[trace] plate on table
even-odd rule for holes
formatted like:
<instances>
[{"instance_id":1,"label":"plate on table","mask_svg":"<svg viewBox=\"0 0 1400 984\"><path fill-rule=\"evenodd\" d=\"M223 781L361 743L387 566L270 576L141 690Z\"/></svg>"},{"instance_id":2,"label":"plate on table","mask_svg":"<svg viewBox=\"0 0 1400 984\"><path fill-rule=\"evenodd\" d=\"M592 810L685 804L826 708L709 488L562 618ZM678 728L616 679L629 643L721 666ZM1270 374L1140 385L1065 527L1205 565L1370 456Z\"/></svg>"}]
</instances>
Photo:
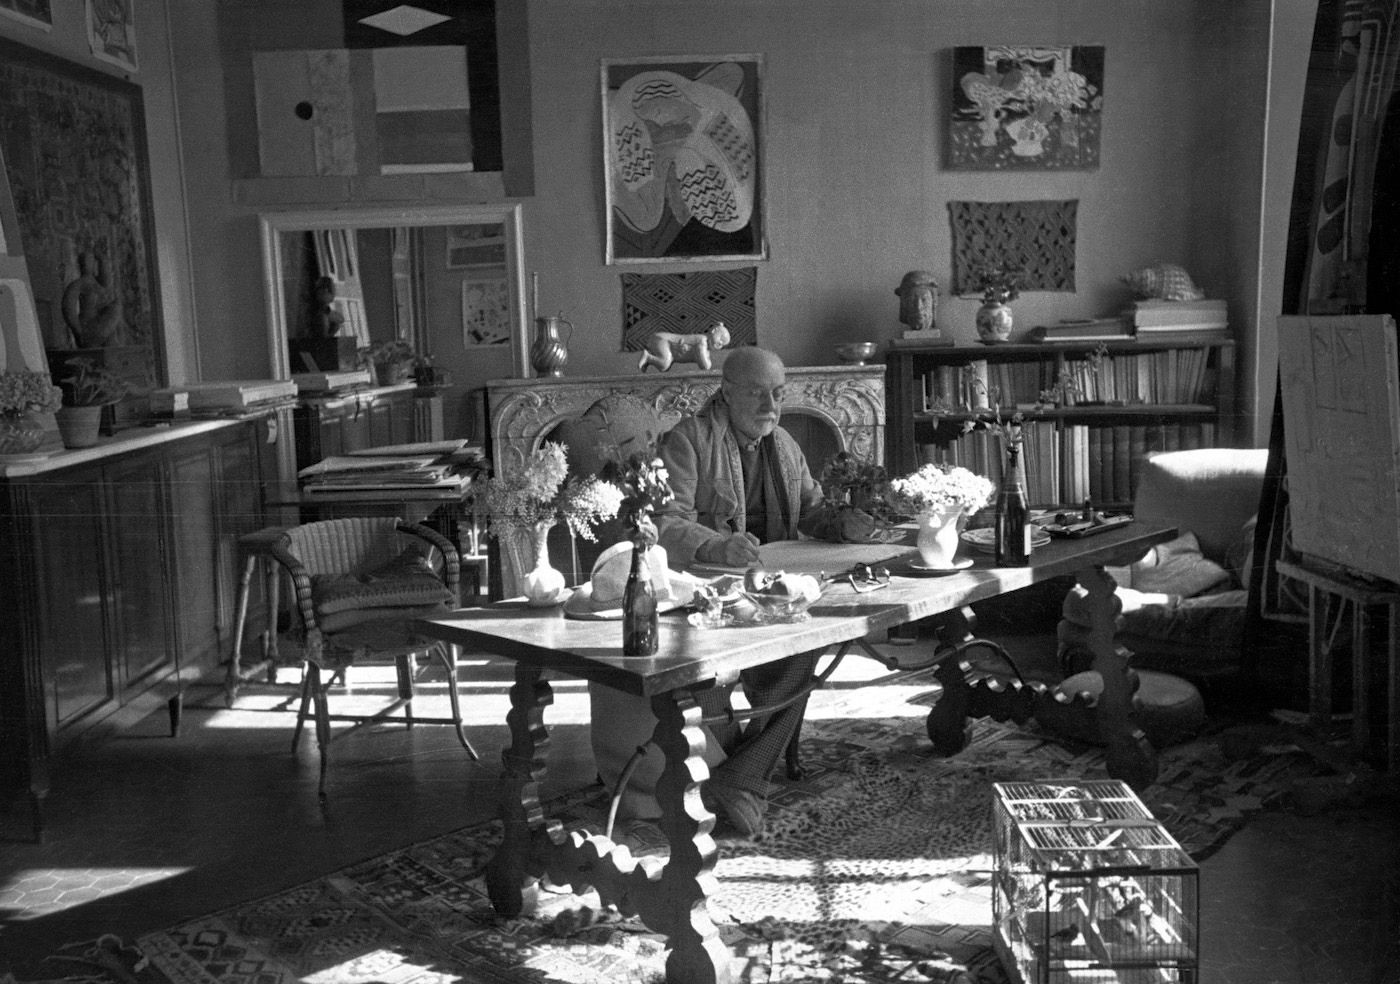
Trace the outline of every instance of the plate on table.
<instances>
[{"instance_id":1,"label":"plate on table","mask_svg":"<svg viewBox=\"0 0 1400 984\"><path fill-rule=\"evenodd\" d=\"M932 576L945 575L965 570L972 566L974 562L969 556L955 560L951 566L928 566L917 560L910 560L907 565L911 575Z\"/></svg>"},{"instance_id":2,"label":"plate on table","mask_svg":"<svg viewBox=\"0 0 1400 984\"><path fill-rule=\"evenodd\" d=\"M989 526L965 530L961 535L962 541L974 549L988 553L995 552L995 530ZM1039 528L1033 528L1031 535L1031 545L1033 549L1047 545L1051 539L1050 534Z\"/></svg>"}]
</instances>

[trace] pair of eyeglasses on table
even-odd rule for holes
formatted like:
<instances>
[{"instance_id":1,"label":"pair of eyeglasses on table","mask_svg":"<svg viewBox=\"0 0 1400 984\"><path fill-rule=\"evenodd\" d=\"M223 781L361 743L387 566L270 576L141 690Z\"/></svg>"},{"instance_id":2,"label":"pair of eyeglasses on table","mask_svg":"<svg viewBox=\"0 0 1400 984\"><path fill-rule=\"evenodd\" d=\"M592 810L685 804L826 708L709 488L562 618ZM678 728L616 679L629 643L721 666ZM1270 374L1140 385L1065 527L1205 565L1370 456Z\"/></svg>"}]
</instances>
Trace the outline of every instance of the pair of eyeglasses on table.
<instances>
[{"instance_id":1,"label":"pair of eyeglasses on table","mask_svg":"<svg viewBox=\"0 0 1400 984\"><path fill-rule=\"evenodd\" d=\"M890 571L884 566L873 566L863 563L858 563L847 570L833 574L821 572L818 579L822 583L845 581L858 593L867 593L890 585Z\"/></svg>"}]
</instances>

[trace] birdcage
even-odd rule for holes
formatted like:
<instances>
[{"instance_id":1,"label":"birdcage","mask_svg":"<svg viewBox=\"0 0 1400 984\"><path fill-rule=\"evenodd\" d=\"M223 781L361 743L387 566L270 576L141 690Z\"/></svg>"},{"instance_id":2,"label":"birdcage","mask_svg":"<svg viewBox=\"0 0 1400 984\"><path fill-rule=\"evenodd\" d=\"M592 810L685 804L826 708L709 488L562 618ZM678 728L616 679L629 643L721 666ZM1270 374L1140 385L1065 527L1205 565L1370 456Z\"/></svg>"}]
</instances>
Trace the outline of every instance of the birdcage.
<instances>
[{"instance_id":1,"label":"birdcage","mask_svg":"<svg viewBox=\"0 0 1400 984\"><path fill-rule=\"evenodd\" d=\"M1124 782L1115 781L1052 780L994 784L994 838L993 931L995 946L1009 974L1021 984L1196 984L1198 977L1199 868Z\"/></svg>"}]
</instances>

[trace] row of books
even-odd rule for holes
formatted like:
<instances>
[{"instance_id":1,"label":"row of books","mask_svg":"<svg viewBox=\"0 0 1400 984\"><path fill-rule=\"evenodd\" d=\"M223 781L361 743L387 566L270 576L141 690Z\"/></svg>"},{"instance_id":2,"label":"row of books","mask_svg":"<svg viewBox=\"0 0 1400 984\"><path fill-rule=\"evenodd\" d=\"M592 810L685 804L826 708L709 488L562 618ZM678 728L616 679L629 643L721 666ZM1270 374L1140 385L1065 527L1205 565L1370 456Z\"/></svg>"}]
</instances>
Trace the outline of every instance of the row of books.
<instances>
[{"instance_id":1,"label":"row of books","mask_svg":"<svg viewBox=\"0 0 1400 984\"><path fill-rule=\"evenodd\" d=\"M339 372L298 373L289 380L258 379L199 382L155 389L149 394L151 412L158 416L216 416L259 411L290 404L300 395L314 395L352 391L369 385L370 377L367 369Z\"/></svg>"},{"instance_id":2,"label":"row of books","mask_svg":"<svg viewBox=\"0 0 1400 984\"><path fill-rule=\"evenodd\" d=\"M1208 348L1183 348L1166 350L1065 359L1071 391L1062 399L1062 404L1107 403L1199 404L1211 402L1216 384ZM1043 360L989 363L985 360L974 360L964 365L942 364L922 376L924 412L985 408L992 402L1003 408L1034 406L1041 394L1055 385L1056 366Z\"/></svg>"},{"instance_id":3,"label":"row of books","mask_svg":"<svg viewBox=\"0 0 1400 984\"><path fill-rule=\"evenodd\" d=\"M1086 499L1103 504L1126 504L1133 501L1143 460L1155 453L1215 446L1217 424L1212 420L1093 426L1043 420L1028 422L1023 429L1022 466L1028 499L1033 507L1081 504ZM945 445L929 444L919 446L920 459L965 467L999 484L1004 470L1005 454L998 435L988 431L970 431Z\"/></svg>"}]
</instances>

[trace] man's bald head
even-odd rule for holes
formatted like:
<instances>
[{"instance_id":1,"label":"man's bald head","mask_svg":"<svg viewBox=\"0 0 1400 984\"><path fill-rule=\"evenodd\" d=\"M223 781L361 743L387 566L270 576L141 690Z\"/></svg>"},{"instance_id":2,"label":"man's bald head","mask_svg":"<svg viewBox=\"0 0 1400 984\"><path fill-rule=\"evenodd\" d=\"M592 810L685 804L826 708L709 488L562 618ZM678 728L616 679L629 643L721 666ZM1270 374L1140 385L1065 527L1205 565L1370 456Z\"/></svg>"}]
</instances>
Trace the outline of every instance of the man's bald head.
<instances>
[{"instance_id":1,"label":"man's bald head","mask_svg":"<svg viewBox=\"0 0 1400 984\"><path fill-rule=\"evenodd\" d=\"M747 385L756 380L765 379L775 373L785 375L784 365L780 357L771 351L753 346L742 346L730 351L722 368L722 377L725 381Z\"/></svg>"},{"instance_id":2,"label":"man's bald head","mask_svg":"<svg viewBox=\"0 0 1400 984\"><path fill-rule=\"evenodd\" d=\"M785 369L782 361L774 352L750 346L744 346L731 351L726 358L722 372L722 390L728 407L731 426L745 443L755 441L772 433L777 427L781 416L785 382Z\"/></svg>"}]
</instances>

